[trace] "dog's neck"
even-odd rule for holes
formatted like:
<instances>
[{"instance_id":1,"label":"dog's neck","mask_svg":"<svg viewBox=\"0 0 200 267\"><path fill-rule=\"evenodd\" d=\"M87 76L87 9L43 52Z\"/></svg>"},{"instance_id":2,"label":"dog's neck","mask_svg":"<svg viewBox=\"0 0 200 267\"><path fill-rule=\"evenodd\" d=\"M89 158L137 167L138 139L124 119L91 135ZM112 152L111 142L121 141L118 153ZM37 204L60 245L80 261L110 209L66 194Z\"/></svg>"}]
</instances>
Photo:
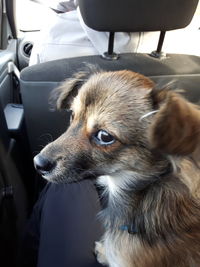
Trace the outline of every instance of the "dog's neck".
<instances>
[{"instance_id":1,"label":"dog's neck","mask_svg":"<svg viewBox=\"0 0 200 267\"><path fill-rule=\"evenodd\" d=\"M171 163L167 163L165 168L162 170L153 174L145 173L141 172L129 171L117 172L111 175L104 175L99 177L97 181L97 187L99 194L101 202L102 208L104 209L114 202L115 204L119 202L119 206L124 205L124 201L126 198L126 203L133 203L133 199L142 193L146 191L149 187L155 183L162 182L163 179L173 173L173 168Z\"/></svg>"},{"instance_id":2,"label":"dog's neck","mask_svg":"<svg viewBox=\"0 0 200 267\"><path fill-rule=\"evenodd\" d=\"M117 209L112 209L116 207L122 213L124 218L131 206L134 210L137 208L138 202L143 194L155 183L159 183L172 173L172 167L170 163L168 163L165 168L158 173L152 174L144 174L140 172L127 171L123 171L123 173L119 172L111 175L106 175L98 177L97 187L100 197L102 208L104 210L109 210L108 216L115 217L111 215L113 210L116 215Z\"/></svg>"},{"instance_id":3,"label":"dog's neck","mask_svg":"<svg viewBox=\"0 0 200 267\"><path fill-rule=\"evenodd\" d=\"M103 189L101 196L102 200L103 208L100 214L104 221L106 229L110 231L120 231L132 234L136 234L142 238L146 238L149 243L154 242L156 237L158 237L167 231L173 233L173 224L170 220L175 220L179 225L178 218L170 218L171 214L176 214L181 201L181 208L187 201L191 202L189 206L192 206L192 201L189 196L189 190L181 181L177 176L173 174L172 169L169 164L165 171L161 172L159 176L157 175L153 177L149 175L148 179L144 179L142 184L136 182L138 177L134 177L124 180L117 176L113 177L109 176L100 176L98 183ZM157 221L161 219L164 222L157 227Z\"/></svg>"}]
</instances>

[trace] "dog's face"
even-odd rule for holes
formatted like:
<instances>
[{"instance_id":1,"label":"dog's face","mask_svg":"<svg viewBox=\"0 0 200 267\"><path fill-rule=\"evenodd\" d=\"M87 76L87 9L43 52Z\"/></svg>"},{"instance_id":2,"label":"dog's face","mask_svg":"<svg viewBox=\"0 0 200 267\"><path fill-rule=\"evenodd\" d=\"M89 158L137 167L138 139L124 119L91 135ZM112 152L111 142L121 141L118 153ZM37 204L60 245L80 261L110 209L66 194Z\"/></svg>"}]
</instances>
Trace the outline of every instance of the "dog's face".
<instances>
[{"instance_id":1,"label":"dog's face","mask_svg":"<svg viewBox=\"0 0 200 267\"><path fill-rule=\"evenodd\" d=\"M55 141L47 145L35 159L35 164L45 179L56 182L69 182L78 181L87 177L95 177L104 175L113 176L139 173L146 174L159 172L164 160L163 153L170 154L178 154L183 155L191 153L195 150L195 144L199 141L199 137L196 132L200 124L199 113L196 117L196 110L188 103L174 93L167 91L154 89L154 83L149 79L143 76L130 71L119 71L115 72L101 72L91 75L86 81L82 81L84 74L81 74L75 78L65 83L59 90L58 107L72 110L72 120L70 126L66 132ZM192 118L191 123L185 123L185 114L189 120ZM155 154L155 149L160 152ZM146 113L151 115L145 117ZM157 113L153 114L157 109Z\"/></svg>"}]
</instances>

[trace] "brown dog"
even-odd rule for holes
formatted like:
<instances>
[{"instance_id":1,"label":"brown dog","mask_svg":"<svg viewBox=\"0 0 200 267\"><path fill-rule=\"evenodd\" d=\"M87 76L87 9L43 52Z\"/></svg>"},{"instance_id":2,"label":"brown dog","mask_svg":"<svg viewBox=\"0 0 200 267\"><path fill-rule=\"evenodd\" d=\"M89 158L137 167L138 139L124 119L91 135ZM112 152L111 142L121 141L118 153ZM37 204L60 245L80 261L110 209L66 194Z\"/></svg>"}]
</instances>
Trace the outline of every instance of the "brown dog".
<instances>
[{"instance_id":1,"label":"brown dog","mask_svg":"<svg viewBox=\"0 0 200 267\"><path fill-rule=\"evenodd\" d=\"M129 71L118 71L114 72L101 72L93 74L88 78L85 73L79 73L73 79L67 80L58 91L58 108L72 109L73 119L67 132L56 140L45 147L35 159L35 164L45 178L51 181L68 183L81 180L87 177L97 178L97 184L103 188L104 208L101 213L106 230L101 242L96 243L97 257L99 261L112 267L164 267L200 266L200 204L199 200L200 186L200 170L198 166L198 153L200 137L200 112L197 107L187 101L177 94L167 89L160 90L155 88L154 82L142 75Z\"/></svg>"}]
</instances>

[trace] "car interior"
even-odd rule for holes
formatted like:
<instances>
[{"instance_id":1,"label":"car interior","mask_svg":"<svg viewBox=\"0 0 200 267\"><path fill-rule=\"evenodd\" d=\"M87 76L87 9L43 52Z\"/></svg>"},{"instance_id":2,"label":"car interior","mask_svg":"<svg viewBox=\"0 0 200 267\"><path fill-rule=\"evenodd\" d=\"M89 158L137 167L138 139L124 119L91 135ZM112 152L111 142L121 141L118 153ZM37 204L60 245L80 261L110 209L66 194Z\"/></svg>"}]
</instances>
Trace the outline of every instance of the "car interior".
<instances>
[{"instance_id":1,"label":"car interior","mask_svg":"<svg viewBox=\"0 0 200 267\"><path fill-rule=\"evenodd\" d=\"M169 31L186 27L190 22L198 5L198 0L155 0L151 1L145 0L78 0L80 11L86 25L94 30L109 32L108 50L102 55L66 58L29 66L21 58L20 50L25 41L18 39L17 34L15 16L15 0L0 0L0 112L0 123L1 127L0 136L0 244L1 266L17 266L17 255L21 237L28 219L43 187L46 183L35 171L33 164L33 158L45 145L54 140L66 130L70 122L70 112L52 110L49 103L49 98L51 91L76 72L83 69L88 64L96 65L101 69L109 71L128 69L142 74L150 78L161 86L174 81L173 87L182 89L184 96L192 102L198 104L200 99L200 57L194 55L180 54L165 54L162 50L165 34ZM141 32L159 31L160 35L157 46L151 54L137 53L128 53L116 54L114 44L115 32ZM28 42L25 52L30 54L32 46Z\"/></svg>"}]
</instances>

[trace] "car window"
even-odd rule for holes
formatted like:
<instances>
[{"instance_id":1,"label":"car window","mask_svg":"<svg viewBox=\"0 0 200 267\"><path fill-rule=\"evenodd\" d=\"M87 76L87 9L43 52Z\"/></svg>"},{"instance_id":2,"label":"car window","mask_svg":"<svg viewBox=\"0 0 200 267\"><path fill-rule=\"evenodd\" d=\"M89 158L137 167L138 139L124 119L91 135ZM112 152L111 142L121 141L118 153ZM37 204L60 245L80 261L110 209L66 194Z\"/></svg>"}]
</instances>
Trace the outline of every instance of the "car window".
<instances>
[{"instance_id":1,"label":"car window","mask_svg":"<svg viewBox=\"0 0 200 267\"><path fill-rule=\"evenodd\" d=\"M17 27L20 33L20 31L26 32L29 31L37 31L41 29L45 21L49 19L50 14L52 11L45 5L39 4L41 3L34 2L30 0L16 0L16 9Z\"/></svg>"}]
</instances>

